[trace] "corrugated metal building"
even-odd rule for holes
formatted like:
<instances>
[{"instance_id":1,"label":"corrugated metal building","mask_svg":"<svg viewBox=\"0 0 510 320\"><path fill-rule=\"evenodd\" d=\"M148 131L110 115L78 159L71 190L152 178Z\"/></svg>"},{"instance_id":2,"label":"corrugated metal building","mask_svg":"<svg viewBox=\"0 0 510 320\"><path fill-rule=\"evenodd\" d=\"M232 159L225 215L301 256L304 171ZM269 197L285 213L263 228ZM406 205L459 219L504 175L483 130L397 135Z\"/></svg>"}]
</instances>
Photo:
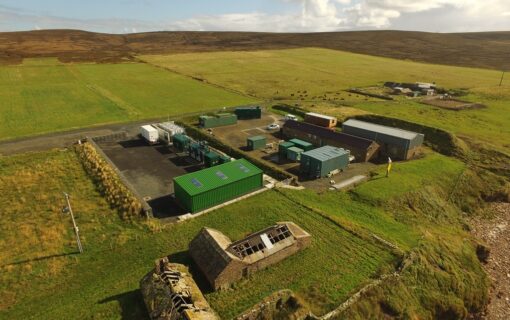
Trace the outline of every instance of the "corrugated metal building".
<instances>
[{"instance_id":1,"label":"corrugated metal building","mask_svg":"<svg viewBox=\"0 0 510 320\"><path fill-rule=\"evenodd\" d=\"M331 172L337 170L342 170L346 169L349 163L349 152L344 149L331 146L324 146L313 150L302 153L301 156L300 170L302 174L310 178L315 178L326 177Z\"/></svg>"},{"instance_id":2,"label":"corrugated metal building","mask_svg":"<svg viewBox=\"0 0 510 320\"><path fill-rule=\"evenodd\" d=\"M302 149L305 151L308 151L314 148L313 144L299 139L293 138L295 139L290 139L289 142L293 143L295 147Z\"/></svg>"},{"instance_id":3,"label":"corrugated metal building","mask_svg":"<svg viewBox=\"0 0 510 320\"><path fill-rule=\"evenodd\" d=\"M242 107L237 107L234 112L239 120L260 119L262 114L262 109L258 106L246 106Z\"/></svg>"},{"instance_id":4,"label":"corrugated metal building","mask_svg":"<svg viewBox=\"0 0 510 320\"><path fill-rule=\"evenodd\" d=\"M254 150L261 149L265 148L267 141L266 137L258 135L258 136L247 137L247 146L248 150Z\"/></svg>"},{"instance_id":5,"label":"corrugated metal building","mask_svg":"<svg viewBox=\"0 0 510 320\"><path fill-rule=\"evenodd\" d=\"M263 173L260 169L244 159L240 159L188 174L174 178L174 187L176 200L181 206L190 212L194 213L219 204L256 190L262 188L263 184Z\"/></svg>"},{"instance_id":6,"label":"corrugated metal building","mask_svg":"<svg viewBox=\"0 0 510 320\"><path fill-rule=\"evenodd\" d=\"M404 130L357 120L352 119L345 121L342 125L343 132L375 141L381 146L381 153L392 158L406 160L414 157L417 153L418 149L423 143L424 139L424 135L419 133Z\"/></svg>"},{"instance_id":7,"label":"corrugated metal building","mask_svg":"<svg viewBox=\"0 0 510 320\"><path fill-rule=\"evenodd\" d=\"M213 116L211 116L203 115L199 117L199 125L203 128L212 128L222 126L232 125L237 123L237 117L235 114L227 113L221 113Z\"/></svg>"},{"instance_id":8,"label":"corrugated metal building","mask_svg":"<svg viewBox=\"0 0 510 320\"><path fill-rule=\"evenodd\" d=\"M297 138L311 143L318 147L328 145L343 148L349 150L351 155L355 157L357 162L366 162L376 157L380 146L375 142L371 140L348 134L339 132L326 128L303 122L288 120L283 126L282 131L285 136L289 138Z\"/></svg>"}]
</instances>

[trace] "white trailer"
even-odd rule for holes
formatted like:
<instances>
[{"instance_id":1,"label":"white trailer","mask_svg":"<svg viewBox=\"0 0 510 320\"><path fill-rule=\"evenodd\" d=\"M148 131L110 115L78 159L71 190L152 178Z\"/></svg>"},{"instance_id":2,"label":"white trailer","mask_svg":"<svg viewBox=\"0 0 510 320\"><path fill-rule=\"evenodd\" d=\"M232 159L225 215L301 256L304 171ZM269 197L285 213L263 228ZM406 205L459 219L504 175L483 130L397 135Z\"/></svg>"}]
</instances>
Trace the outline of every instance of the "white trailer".
<instances>
[{"instance_id":1,"label":"white trailer","mask_svg":"<svg viewBox=\"0 0 510 320\"><path fill-rule=\"evenodd\" d=\"M168 121L170 122L165 122L154 125L157 129L159 133L159 140L168 144L170 144L172 141L173 136L177 134L184 134L185 132L184 128L175 124L173 121Z\"/></svg>"},{"instance_id":2,"label":"white trailer","mask_svg":"<svg viewBox=\"0 0 510 320\"><path fill-rule=\"evenodd\" d=\"M159 134L157 129L151 125L145 125L140 127L140 133L143 138L150 144L155 144L158 142L159 138Z\"/></svg>"}]
</instances>

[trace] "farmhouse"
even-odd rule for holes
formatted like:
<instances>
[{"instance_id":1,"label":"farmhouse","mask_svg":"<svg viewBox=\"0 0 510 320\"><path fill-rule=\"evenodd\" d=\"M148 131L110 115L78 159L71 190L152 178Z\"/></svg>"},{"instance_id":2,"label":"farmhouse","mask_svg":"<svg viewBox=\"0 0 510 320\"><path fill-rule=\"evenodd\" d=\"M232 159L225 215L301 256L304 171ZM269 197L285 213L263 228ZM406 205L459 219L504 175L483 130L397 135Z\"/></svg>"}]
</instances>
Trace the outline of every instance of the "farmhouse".
<instances>
[{"instance_id":1,"label":"farmhouse","mask_svg":"<svg viewBox=\"0 0 510 320\"><path fill-rule=\"evenodd\" d=\"M156 261L156 267L144 277L140 282L141 292L148 312L151 319L164 320L178 320L182 319L193 320L215 320L219 319L210 306L184 265L169 262L168 258L164 258Z\"/></svg>"},{"instance_id":2,"label":"farmhouse","mask_svg":"<svg viewBox=\"0 0 510 320\"><path fill-rule=\"evenodd\" d=\"M285 122L282 129L283 135L289 138L297 138L311 143L318 147L326 145L342 148L349 150L351 155L355 157L356 161L365 162L375 158L379 149L379 145L374 141L364 138L344 133L339 132L326 128L307 123L289 120Z\"/></svg>"},{"instance_id":3,"label":"farmhouse","mask_svg":"<svg viewBox=\"0 0 510 320\"><path fill-rule=\"evenodd\" d=\"M346 121L342 125L342 129L345 133L364 138L376 141L381 146L381 153L392 158L406 160L414 157L424 140L424 135L422 134L386 126L351 119Z\"/></svg>"},{"instance_id":4,"label":"farmhouse","mask_svg":"<svg viewBox=\"0 0 510 320\"><path fill-rule=\"evenodd\" d=\"M275 225L250 235L239 241L233 242L226 236L219 231L209 228L203 228L191 242L189 246L189 252L194 261L214 290L227 288L233 283L250 274L280 261L310 245L312 236L292 222L280 222Z\"/></svg>"}]
</instances>

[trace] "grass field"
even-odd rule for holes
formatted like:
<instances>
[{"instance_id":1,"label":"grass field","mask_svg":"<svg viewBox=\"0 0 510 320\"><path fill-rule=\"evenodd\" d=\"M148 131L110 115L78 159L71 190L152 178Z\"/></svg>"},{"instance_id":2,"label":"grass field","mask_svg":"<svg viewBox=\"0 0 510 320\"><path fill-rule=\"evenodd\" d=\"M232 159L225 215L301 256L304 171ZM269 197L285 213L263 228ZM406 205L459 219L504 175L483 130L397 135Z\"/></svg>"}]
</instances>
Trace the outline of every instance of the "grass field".
<instances>
[{"instance_id":1,"label":"grass field","mask_svg":"<svg viewBox=\"0 0 510 320\"><path fill-rule=\"evenodd\" d=\"M267 99L281 101L292 105L297 104L318 112L325 111L343 118L345 114L354 114L351 108L403 119L443 129L494 145L497 149L510 153L510 81L505 81L503 87L497 87L502 73L498 71L427 64L369 56L317 48L299 49L247 52L224 52L142 56L142 59L156 65L160 65L187 75L205 79L209 82ZM386 81L409 82L436 82L439 86L451 89L469 89L469 95L461 98L488 105L486 109L461 111L457 112L421 104L407 99L398 99L394 101L387 101L350 94L342 91L349 88L378 85Z\"/></svg>"},{"instance_id":2,"label":"grass field","mask_svg":"<svg viewBox=\"0 0 510 320\"><path fill-rule=\"evenodd\" d=\"M99 124L168 116L173 116L184 113L215 109L223 107L249 103L252 99L213 87L161 69L144 64L131 63L119 64L61 64L55 59L27 59L23 65L9 66L0 66L0 139L31 135Z\"/></svg>"},{"instance_id":3,"label":"grass field","mask_svg":"<svg viewBox=\"0 0 510 320\"><path fill-rule=\"evenodd\" d=\"M355 290L383 270L391 269L396 256L370 242L354 236L330 221L306 209L276 192L270 191L188 222L152 232L147 225L122 222L95 190L72 151L53 151L0 158L0 190L4 204L0 219L0 318L19 318L62 319L106 318L140 319L146 315L138 289L138 280L152 268L154 259L167 255L174 261L189 264L190 260L186 252L188 243L202 226L217 228L234 240L279 221L291 220L300 225L313 235L313 243L311 247L270 268L236 284L233 290L205 294L213 307L226 319L248 308L275 290L286 288L292 289L318 313L323 313L345 299ZM68 216L61 217L60 210L63 203L62 193L66 189L72 196L72 203L82 235L85 253L77 256Z\"/></svg>"}]
</instances>

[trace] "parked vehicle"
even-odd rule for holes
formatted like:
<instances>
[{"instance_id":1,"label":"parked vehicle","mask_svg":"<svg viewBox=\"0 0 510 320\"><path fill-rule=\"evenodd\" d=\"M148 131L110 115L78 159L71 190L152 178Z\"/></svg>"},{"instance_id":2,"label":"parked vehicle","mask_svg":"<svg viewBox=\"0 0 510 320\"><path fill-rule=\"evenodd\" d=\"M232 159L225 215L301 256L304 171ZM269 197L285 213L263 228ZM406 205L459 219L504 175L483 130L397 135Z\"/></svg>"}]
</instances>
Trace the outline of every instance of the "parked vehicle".
<instances>
[{"instance_id":1,"label":"parked vehicle","mask_svg":"<svg viewBox=\"0 0 510 320\"><path fill-rule=\"evenodd\" d=\"M274 123L275 124L271 124L267 126L267 129L270 130L276 130L280 129L280 126L279 125Z\"/></svg>"},{"instance_id":2,"label":"parked vehicle","mask_svg":"<svg viewBox=\"0 0 510 320\"><path fill-rule=\"evenodd\" d=\"M285 117L286 122L288 120L298 121L298 120L297 116L296 116L292 114L287 114Z\"/></svg>"}]
</instances>

